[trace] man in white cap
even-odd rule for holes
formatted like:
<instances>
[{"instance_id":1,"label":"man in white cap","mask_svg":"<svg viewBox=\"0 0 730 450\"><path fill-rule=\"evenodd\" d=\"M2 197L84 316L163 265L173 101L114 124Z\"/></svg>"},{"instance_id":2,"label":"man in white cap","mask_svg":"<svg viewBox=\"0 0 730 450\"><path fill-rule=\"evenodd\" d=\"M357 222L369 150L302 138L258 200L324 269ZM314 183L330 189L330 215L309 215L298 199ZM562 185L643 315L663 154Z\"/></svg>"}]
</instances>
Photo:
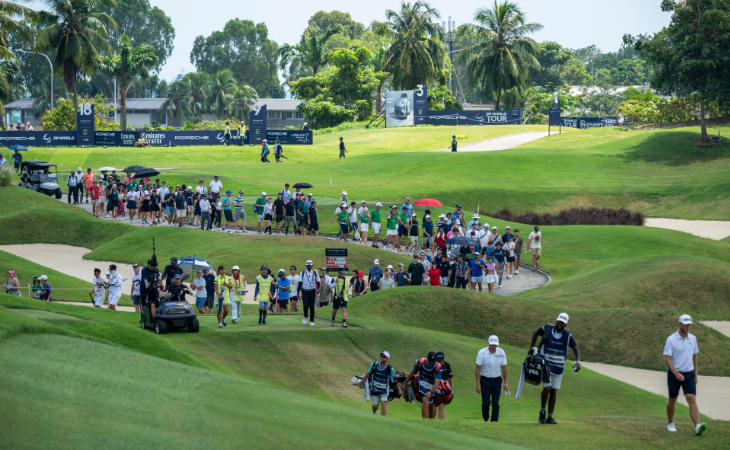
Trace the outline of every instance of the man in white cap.
<instances>
[{"instance_id":1,"label":"man in white cap","mask_svg":"<svg viewBox=\"0 0 730 450\"><path fill-rule=\"evenodd\" d=\"M42 275L38 278L41 282L41 292L38 298L45 301L52 302L52 288L50 284L46 275Z\"/></svg>"},{"instance_id":2,"label":"man in white cap","mask_svg":"<svg viewBox=\"0 0 730 450\"><path fill-rule=\"evenodd\" d=\"M370 291L373 292L378 290L380 281L383 276L383 271L381 267L380 268L380 263L379 259L374 259L373 266L370 267L368 275L368 282L370 287Z\"/></svg>"},{"instance_id":3,"label":"man in white cap","mask_svg":"<svg viewBox=\"0 0 730 450\"><path fill-rule=\"evenodd\" d=\"M477 227L481 226L479 219L480 218L478 214L474 214L471 219L468 223L467 226L467 230L471 230L472 229L472 225L477 225Z\"/></svg>"},{"instance_id":4,"label":"man in white cap","mask_svg":"<svg viewBox=\"0 0 730 450\"><path fill-rule=\"evenodd\" d=\"M107 283L108 287L108 308L112 310L116 310L116 307L121 297L122 293L122 277L117 271L117 266L113 264L109 266L109 272L110 276Z\"/></svg>"},{"instance_id":5,"label":"man in white cap","mask_svg":"<svg viewBox=\"0 0 730 450\"><path fill-rule=\"evenodd\" d=\"M395 370L390 366L389 361L390 356L388 351L383 351L380 355L380 360L372 363L366 373L364 374L360 383L360 388L364 387L365 379L369 380L370 395L372 400L372 410L373 414L377 414L378 406L380 405L382 417L387 415L387 404L390 391L390 383L394 382L395 374ZM400 386L396 385L396 389L400 390Z\"/></svg>"},{"instance_id":6,"label":"man in white cap","mask_svg":"<svg viewBox=\"0 0 730 450\"><path fill-rule=\"evenodd\" d=\"M393 275L393 265L388 265L384 274L380 281L379 289L389 289L395 287L395 281Z\"/></svg>"},{"instance_id":7,"label":"man in white cap","mask_svg":"<svg viewBox=\"0 0 730 450\"><path fill-rule=\"evenodd\" d=\"M234 265L231 270L231 279L233 286L230 292L232 293L232 300L231 304L232 308L231 317L232 323L237 324L240 320L242 305L247 289L245 276L241 274L239 266Z\"/></svg>"},{"instance_id":8,"label":"man in white cap","mask_svg":"<svg viewBox=\"0 0 730 450\"><path fill-rule=\"evenodd\" d=\"M313 268L313 263L310 259L305 262L305 269L300 273L297 294L302 301L303 305L303 319L302 323L306 325L308 316L309 317L309 326L315 326L314 320L315 314L315 303L316 297L319 292L321 280L319 274Z\"/></svg>"},{"instance_id":9,"label":"man in white cap","mask_svg":"<svg viewBox=\"0 0 730 450\"><path fill-rule=\"evenodd\" d=\"M223 186L221 180L220 182L219 177L216 173L216 175L214 175L214 179L209 183L209 192L214 195L215 199L219 197Z\"/></svg>"},{"instance_id":10,"label":"man in white cap","mask_svg":"<svg viewBox=\"0 0 730 450\"><path fill-rule=\"evenodd\" d=\"M476 383L476 392L482 396L482 415L484 422L490 421L497 422L499 418L499 400L503 383L505 395L509 393L507 378L507 364L506 355L503 349L499 348L499 339L495 334L488 337L488 347L482 348L478 353L476 360L476 369L475 373ZM490 404L491 406L491 418L490 415Z\"/></svg>"},{"instance_id":11,"label":"man in white cap","mask_svg":"<svg viewBox=\"0 0 730 450\"><path fill-rule=\"evenodd\" d=\"M382 204L379 202L377 202L374 210L370 211L371 226L373 231L373 240L372 247L378 248L379 236L381 225L382 220L381 213Z\"/></svg>"},{"instance_id":12,"label":"man in white cap","mask_svg":"<svg viewBox=\"0 0 730 450\"><path fill-rule=\"evenodd\" d=\"M667 427L668 432L677 432L676 426L673 421L676 403L681 387L690 410L690 415L695 426L694 431L696 435L701 435L707 428L705 423L700 421L700 414L696 400L697 362L698 347L696 337L689 332L692 322L691 316L684 314L679 317L679 329L667 338L663 352L664 359L668 368L667 378L668 382L669 399L666 408L668 422Z\"/></svg>"},{"instance_id":13,"label":"man in white cap","mask_svg":"<svg viewBox=\"0 0 730 450\"><path fill-rule=\"evenodd\" d=\"M75 172L76 181L76 185L78 192L79 198L79 202L83 202L84 192L84 187L83 172L81 167L78 167L76 173ZM88 198L88 193L87 196Z\"/></svg>"},{"instance_id":14,"label":"man in white cap","mask_svg":"<svg viewBox=\"0 0 730 450\"><path fill-rule=\"evenodd\" d=\"M561 312L556 319L555 325L547 324L537 329L532 335L529 353L530 355L536 350L535 345L538 335L543 338L537 351L544 356L549 370L549 380L543 383L543 390L541 394L541 406L539 417L539 424L558 424L552 417L556 402L557 392L561 387L563 373L569 347L573 350L575 361L574 371L578 372L581 366L579 349L572 335L565 328L570 318L567 313ZM547 403L548 407L547 418L545 408Z\"/></svg>"}]
</instances>

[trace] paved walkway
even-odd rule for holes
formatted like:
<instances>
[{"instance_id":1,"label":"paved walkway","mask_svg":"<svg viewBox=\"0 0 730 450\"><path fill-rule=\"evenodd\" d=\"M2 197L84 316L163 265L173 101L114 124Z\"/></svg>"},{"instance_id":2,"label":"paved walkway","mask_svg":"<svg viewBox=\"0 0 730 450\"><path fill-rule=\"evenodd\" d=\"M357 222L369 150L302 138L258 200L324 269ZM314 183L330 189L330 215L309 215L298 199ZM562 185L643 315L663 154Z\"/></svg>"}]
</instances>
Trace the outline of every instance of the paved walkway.
<instances>
[{"instance_id":1,"label":"paved walkway","mask_svg":"<svg viewBox=\"0 0 730 450\"><path fill-rule=\"evenodd\" d=\"M589 362L583 362L584 367L610 377L635 386L663 397L667 397L667 371L655 371L608 364ZM698 381L697 398L699 408L701 413L714 419L730 420L730 377L705 376L700 373ZM679 395L679 402L687 406L683 395Z\"/></svg>"},{"instance_id":2,"label":"paved walkway","mask_svg":"<svg viewBox=\"0 0 730 450\"><path fill-rule=\"evenodd\" d=\"M701 322L702 324L718 331L728 337L730 337L730 321L715 321L705 320Z\"/></svg>"},{"instance_id":3,"label":"paved walkway","mask_svg":"<svg viewBox=\"0 0 730 450\"><path fill-rule=\"evenodd\" d=\"M507 150L530 142L548 136L547 130L543 132L528 132L516 134L495 138L472 144L459 147L457 152L477 152L492 151ZM450 152L450 150L444 150L442 151Z\"/></svg>"},{"instance_id":4,"label":"paved walkway","mask_svg":"<svg viewBox=\"0 0 730 450\"><path fill-rule=\"evenodd\" d=\"M644 226L668 229L685 232L699 237L717 240L721 240L730 236L730 221L694 220L663 218L646 218Z\"/></svg>"}]
</instances>

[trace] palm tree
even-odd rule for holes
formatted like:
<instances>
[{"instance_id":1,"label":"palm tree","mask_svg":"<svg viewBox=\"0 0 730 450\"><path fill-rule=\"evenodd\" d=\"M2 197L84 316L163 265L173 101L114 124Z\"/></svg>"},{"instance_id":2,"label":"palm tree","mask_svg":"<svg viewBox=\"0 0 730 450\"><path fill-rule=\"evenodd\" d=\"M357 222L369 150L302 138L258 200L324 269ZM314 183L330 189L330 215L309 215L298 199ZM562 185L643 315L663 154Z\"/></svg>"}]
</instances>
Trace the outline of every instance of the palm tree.
<instances>
[{"instance_id":1,"label":"palm tree","mask_svg":"<svg viewBox=\"0 0 730 450\"><path fill-rule=\"evenodd\" d=\"M233 95L229 97L229 101L227 105L227 112L231 118L235 118L242 122L246 120L250 112L258 97L255 89L243 82L238 88Z\"/></svg>"},{"instance_id":2,"label":"palm tree","mask_svg":"<svg viewBox=\"0 0 730 450\"><path fill-rule=\"evenodd\" d=\"M120 101L119 105L121 112L121 116L120 125L122 130L127 130L126 97L127 91L136 78L141 78L143 79L148 77L148 68L157 66L159 60L153 47L145 43L133 47L128 36L124 33L121 37L117 53L112 57L103 57L100 67L103 71L115 77L119 86L120 92Z\"/></svg>"},{"instance_id":3,"label":"palm tree","mask_svg":"<svg viewBox=\"0 0 730 450\"><path fill-rule=\"evenodd\" d=\"M9 49L7 36L11 33L18 33L22 28L22 22L35 18L35 12L15 1L0 0L0 129L5 129L4 119L5 111L3 102L11 98L11 82L18 69L14 53Z\"/></svg>"},{"instance_id":4,"label":"palm tree","mask_svg":"<svg viewBox=\"0 0 730 450\"><path fill-rule=\"evenodd\" d=\"M476 42L463 50L459 58L465 63L468 76L473 84L480 84L490 94L496 96L495 110L500 108L503 94L507 91L519 91L526 86L530 69L540 67L536 57L537 43L526 35L542 29L542 25L535 23L525 23L525 14L516 4L506 1L499 3L495 1L492 9L482 8L475 13L474 19L477 23L468 26L476 33Z\"/></svg>"},{"instance_id":5,"label":"palm tree","mask_svg":"<svg viewBox=\"0 0 730 450\"><path fill-rule=\"evenodd\" d=\"M289 73L303 71L307 75L316 75L319 71L327 62L327 55L324 51L325 46L332 36L341 31L341 26L337 25L328 29L324 34L320 35L311 27L307 28L302 36L300 43L295 46L284 44L279 50L280 68L285 71L289 66Z\"/></svg>"},{"instance_id":6,"label":"palm tree","mask_svg":"<svg viewBox=\"0 0 730 450\"><path fill-rule=\"evenodd\" d=\"M176 120L179 125L189 114L189 82L185 78L170 85L167 91L167 100L160 106L160 112L165 113L167 121L171 118Z\"/></svg>"},{"instance_id":7,"label":"palm tree","mask_svg":"<svg viewBox=\"0 0 730 450\"><path fill-rule=\"evenodd\" d=\"M231 97L234 93L237 87L237 83L233 75L232 71L227 69L220 71L214 76L212 77L210 82L209 101L208 106L210 111L216 114L219 119L225 115L226 107Z\"/></svg>"},{"instance_id":8,"label":"palm tree","mask_svg":"<svg viewBox=\"0 0 730 450\"><path fill-rule=\"evenodd\" d=\"M53 23L41 30L36 46L40 49L46 49L52 52L51 58L55 60L55 66L63 75L67 91L72 94L74 109L78 111L77 90L77 78L79 74L91 75L100 64L101 60L99 50L112 53L111 45L106 40L109 28L116 28L116 23L109 14L102 12L117 5L114 0L45 0L48 10L42 13L44 20Z\"/></svg>"},{"instance_id":9,"label":"palm tree","mask_svg":"<svg viewBox=\"0 0 730 450\"><path fill-rule=\"evenodd\" d=\"M189 97L188 102L188 107L191 114L196 117L200 116L204 112L207 102L209 83L210 83L208 74L204 72L195 72L184 75L188 84Z\"/></svg>"},{"instance_id":10,"label":"palm tree","mask_svg":"<svg viewBox=\"0 0 730 450\"><path fill-rule=\"evenodd\" d=\"M371 61L371 63L375 72L381 72L385 76L379 77L379 81L375 96L375 109L376 113L380 113L383 104L382 101L382 90L390 74L383 72L387 59L388 49L382 45L374 52Z\"/></svg>"},{"instance_id":11,"label":"palm tree","mask_svg":"<svg viewBox=\"0 0 730 450\"><path fill-rule=\"evenodd\" d=\"M380 35L390 38L392 42L388 50L384 67L381 69L393 74L393 86L397 89L414 89L419 84L425 84L437 78L439 71L443 68L446 55L442 40L442 28L433 20L440 18L440 14L426 2L420 0L413 3L402 2L400 11L386 10L386 22L377 25L375 31Z\"/></svg>"}]
</instances>

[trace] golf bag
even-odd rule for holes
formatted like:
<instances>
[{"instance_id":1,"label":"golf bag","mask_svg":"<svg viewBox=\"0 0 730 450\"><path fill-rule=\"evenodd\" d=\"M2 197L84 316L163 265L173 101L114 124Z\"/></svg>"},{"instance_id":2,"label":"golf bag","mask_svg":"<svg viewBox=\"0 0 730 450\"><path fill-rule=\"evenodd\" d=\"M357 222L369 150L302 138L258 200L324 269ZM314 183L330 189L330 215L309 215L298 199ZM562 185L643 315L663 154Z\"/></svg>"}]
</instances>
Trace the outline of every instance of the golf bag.
<instances>
[{"instance_id":1,"label":"golf bag","mask_svg":"<svg viewBox=\"0 0 730 450\"><path fill-rule=\"evenodd\" d=\"M530 384L537 385L549 382L549 372L546 361L543 355L535 351L526 358L522 365L520 378L515 396L516 400L520 398L523 386L525 381Z\"/></svg>"},{"instance_id":2,"label":"golf bag","mask_svg":"<svg viewBox=\"0 0 730 450\"><path fill-rule=\"evenodd\" d=\"M438 387L437 386L436 394L434 398L434 405L438 406L442 404L449 404L453 399L454 394L452 388L450 384L447 380L441 380Z\"/></svg>"}]
</instances>

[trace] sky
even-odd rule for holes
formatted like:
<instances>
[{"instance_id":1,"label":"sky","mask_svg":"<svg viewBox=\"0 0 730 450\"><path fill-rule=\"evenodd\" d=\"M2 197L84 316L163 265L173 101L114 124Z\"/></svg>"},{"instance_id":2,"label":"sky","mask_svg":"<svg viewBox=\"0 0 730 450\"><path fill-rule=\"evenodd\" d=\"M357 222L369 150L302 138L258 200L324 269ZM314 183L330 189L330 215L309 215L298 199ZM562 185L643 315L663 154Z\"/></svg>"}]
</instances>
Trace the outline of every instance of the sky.
<instances>
[{"instance_id":1,"label":"sky","mask_svg":"<svg viewBox=\"0 0 730 450\"><path fill-rule=\"evenodd\" d=\"M187 73L195 70L189 57L194 39L199 35L206 36L216 30L221 30L228 19L237 18L266 23L269 30L269 37L278 43L296 43L307 25L308 19L319 10L331 11L335 9L350 13L353 19L367 25L374 20L384 20L386 9L399 10L401 0L311 0L307 1L295 0L206 0L201 2L188 0L149 0L152 5L160 8L170 17L176 32L173 51L161 72L161 78L170 81L181 72ZM655 33L670 22L670 14L662 12L660 8L661 0L516 0L518 4L526 14L528 21L541 23L544 28L533 36L537 41L553 40L568 48L579 48L594 44L604 51L614 51L619 48L623 34ZM475 12L478 8L492 5L492 0L429 0L430 5L439 11L444 21L451 15L457 26L471 21Z\"/></svg>"}]
</instances>

